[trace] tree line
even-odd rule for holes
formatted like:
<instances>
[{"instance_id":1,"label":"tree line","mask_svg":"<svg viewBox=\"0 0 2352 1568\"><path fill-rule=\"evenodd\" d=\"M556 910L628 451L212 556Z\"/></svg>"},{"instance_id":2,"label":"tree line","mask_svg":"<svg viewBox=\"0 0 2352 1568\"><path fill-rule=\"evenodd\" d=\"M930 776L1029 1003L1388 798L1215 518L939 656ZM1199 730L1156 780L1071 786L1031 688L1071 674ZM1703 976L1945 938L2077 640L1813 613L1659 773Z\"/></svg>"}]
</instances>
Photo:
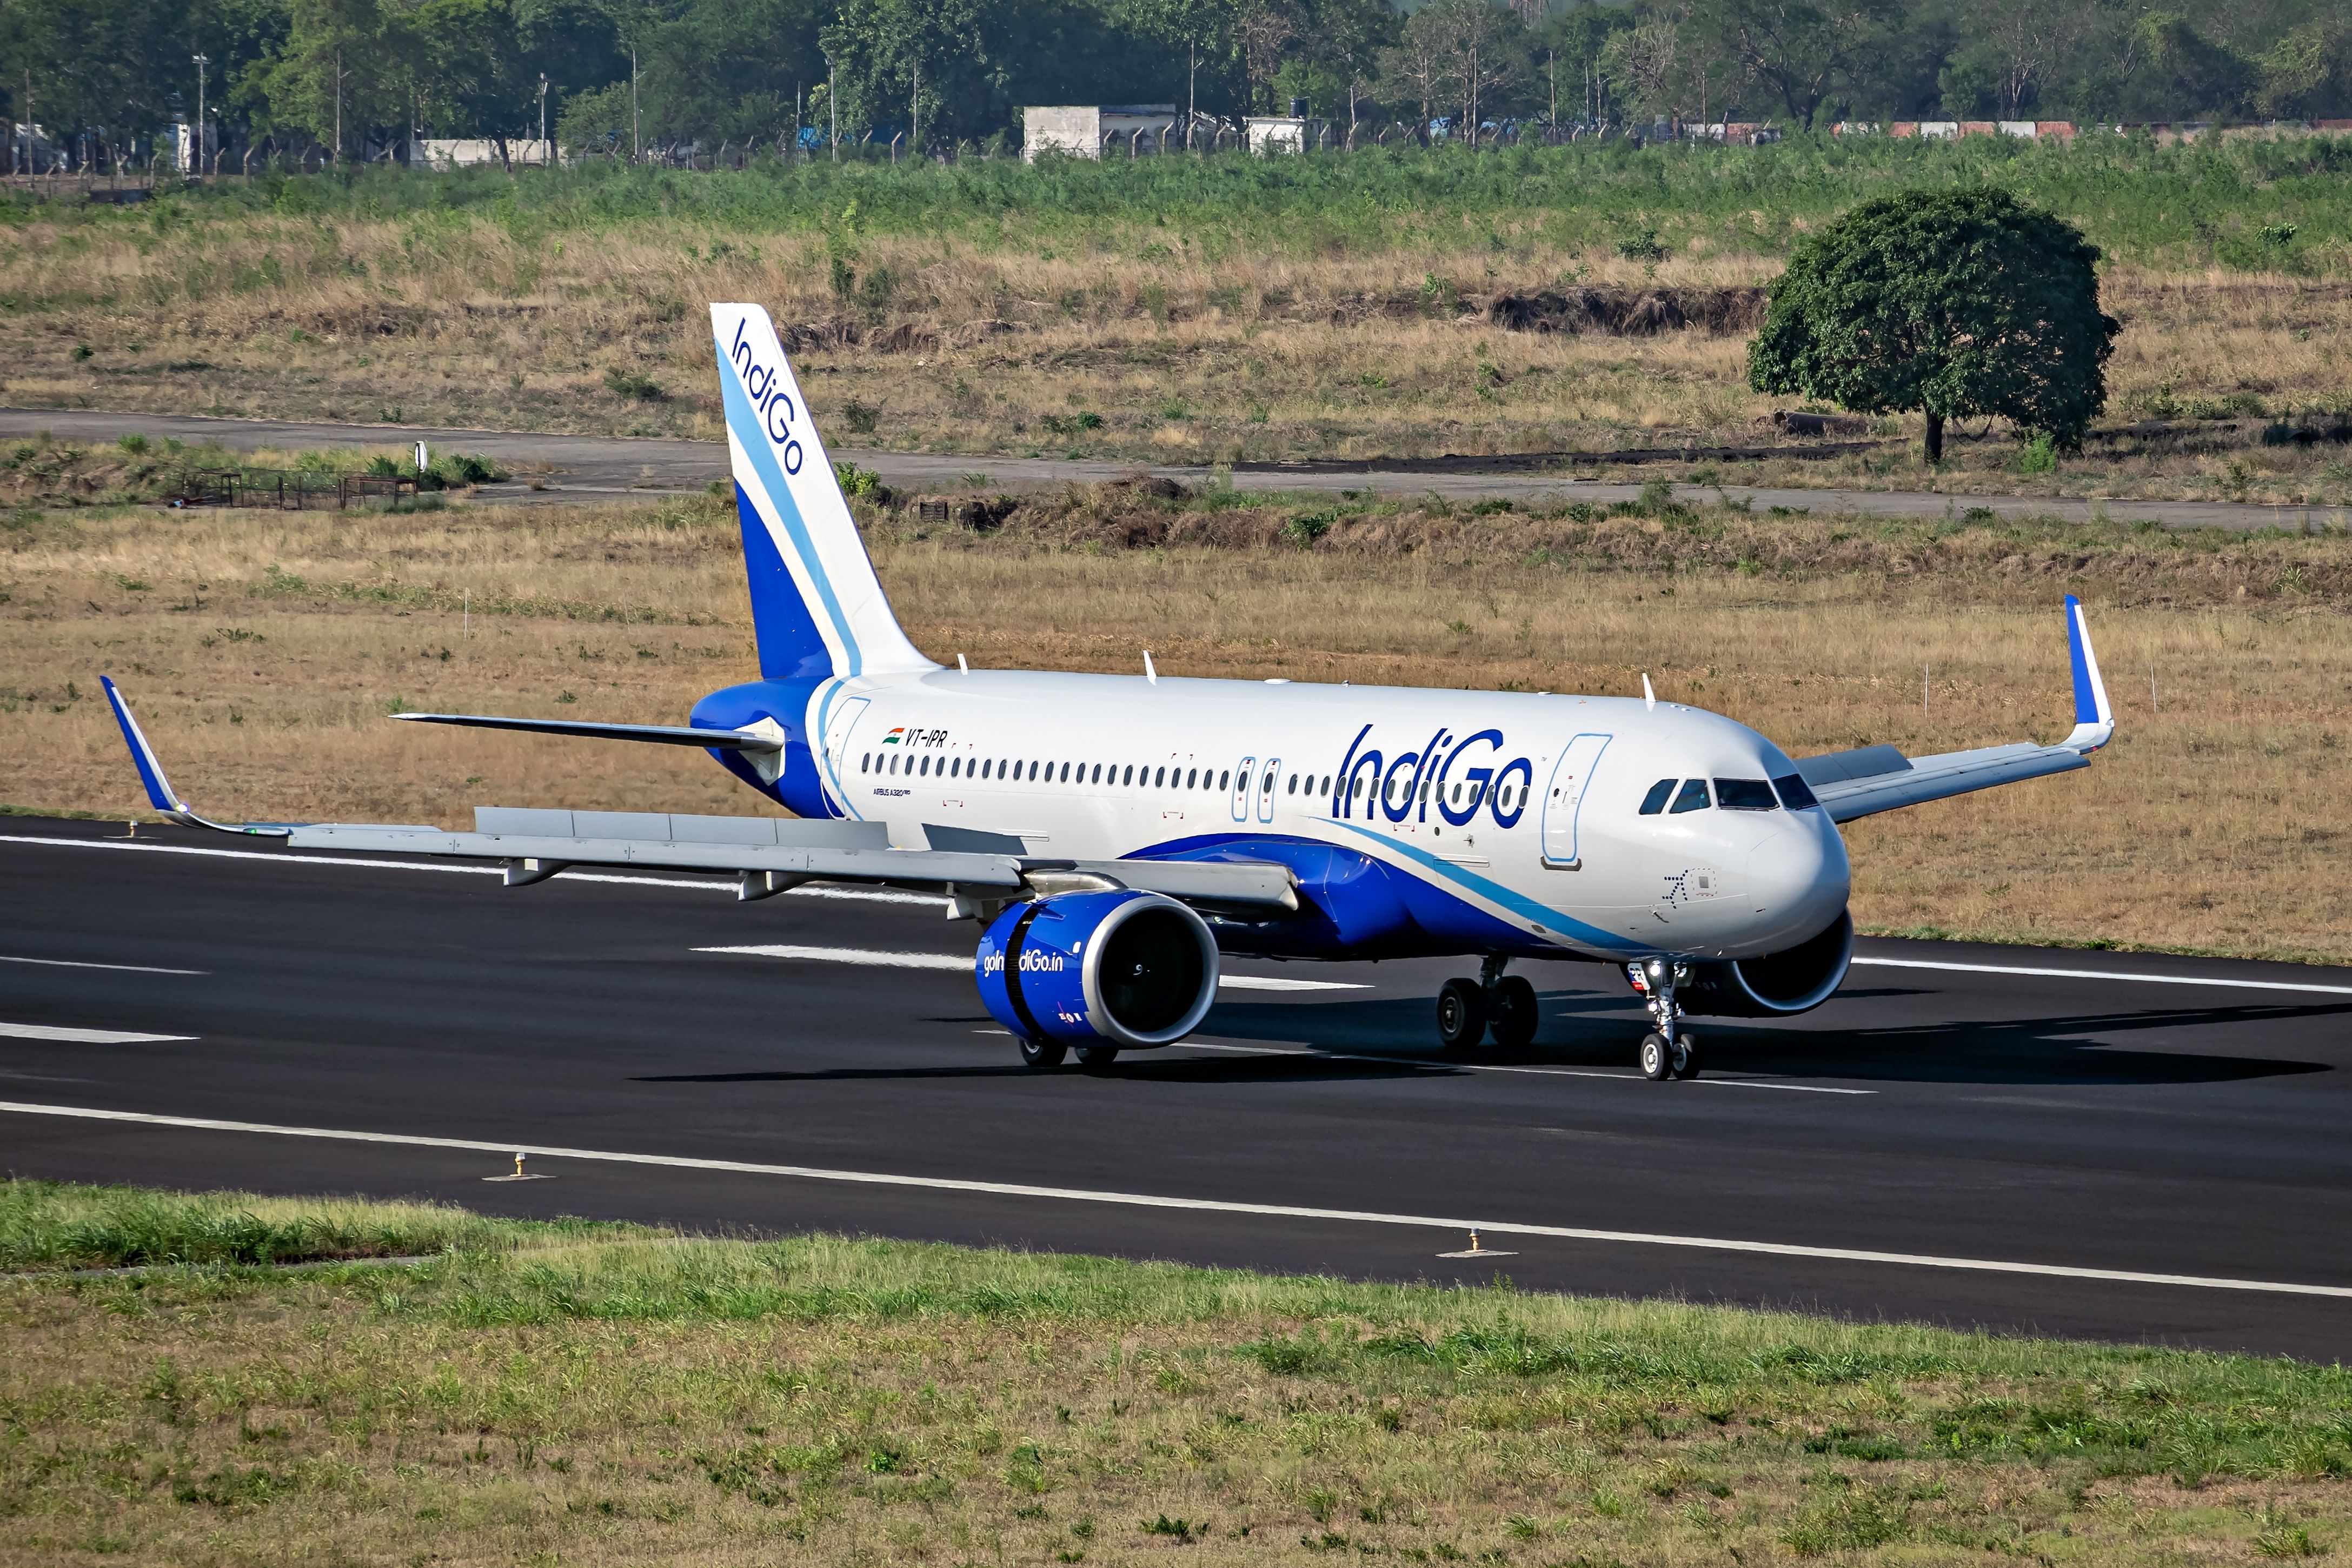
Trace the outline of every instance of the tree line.
<instances>
[{"instance_id":1,"label":"tree line","mask_svg":"<svg viewBox=\"0 0 2352 1568\"><path fill-rule=\"evenodd\" d=\"M912 146L1017 147L1023 104L1153 102L1220 124L1305 100L1313 116L1472 140L1515 123L1587 127L1654 121L1764 122L1798 130L1906 119L2063 119L2089 123L2352 117L2352 16L2338 0L2242 0L2227 7L2163 10L2137 0L1438 0L1402 12L1382 0L0 0L0 95L15 121L37 121L52 143L150 137L197 111L197 54L206 57L206 108L223 145L341 161L386 154L412 136L525 138L545 127L566 150L634 160L686 145L771 150L898 136Z\"/></svg>"}]
</instances>

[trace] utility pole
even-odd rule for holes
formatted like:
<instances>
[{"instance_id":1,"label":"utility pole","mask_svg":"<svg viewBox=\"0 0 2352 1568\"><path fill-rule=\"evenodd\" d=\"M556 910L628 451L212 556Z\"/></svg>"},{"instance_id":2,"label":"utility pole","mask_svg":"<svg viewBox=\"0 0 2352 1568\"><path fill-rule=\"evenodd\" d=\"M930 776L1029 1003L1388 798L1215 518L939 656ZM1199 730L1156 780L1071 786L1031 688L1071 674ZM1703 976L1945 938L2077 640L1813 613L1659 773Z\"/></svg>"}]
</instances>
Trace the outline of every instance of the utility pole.
<instances>
[{"instance_id":1,"label":"utility pole","mask_svg":"<svg viewBox=\"0 0 2352 1568\"><path fill-rule=\"evenodd\" d=\"M205 160L206 134L205 100L206 72L209 63L208 55L200 52L192 57L199 70L199 95L193 160L196 169L184 173L201 172Z\"/></svg>"},{"instance_id":2,"label":"utility pole","mask_svg":"<svg viewBox=\"0 0 2352 1568\"><path fill-rule=\"evenodd\" d=\"M342 51L339 46L335 52L335 102L334 158L338 172L341 167L343 86L349 73L342 68Z\"/></svg>"},{"instance_id":3,"label":"utility pole","mask_svg":"<svg viewBox=\"0 0 2352 1568\"><path fill-rule=\"evenodd\" d=\"M552 153L548 143L547 135L546 112L549 79L543 71L539 78L540 140L540 152L544 166L551 167L553 163Z\"/></svg>"},{"instance_id":4,"label":"utility pole","mask_svg":"<svg viewBox=\"0 0 2352 1568\"><path fill-rule=\"evenodd\" d=\"M633 152L633 164L642 161L641 122L638 98L638 78L639 72L637 46L633 42L631 46L631 83Z\"/></svg>"},{"instance_id":5,"label":"utility pole","mask_svg":"<svg viewBox=\"0 0 2352 1568\"><path fill-rule=\"evenodd\" d=\"M827 85L832 162L838 163L839 132L838 123L838 99L835 85L835 62L829 54L827 58L828 68Z\"/></svg>"}]
</instances>

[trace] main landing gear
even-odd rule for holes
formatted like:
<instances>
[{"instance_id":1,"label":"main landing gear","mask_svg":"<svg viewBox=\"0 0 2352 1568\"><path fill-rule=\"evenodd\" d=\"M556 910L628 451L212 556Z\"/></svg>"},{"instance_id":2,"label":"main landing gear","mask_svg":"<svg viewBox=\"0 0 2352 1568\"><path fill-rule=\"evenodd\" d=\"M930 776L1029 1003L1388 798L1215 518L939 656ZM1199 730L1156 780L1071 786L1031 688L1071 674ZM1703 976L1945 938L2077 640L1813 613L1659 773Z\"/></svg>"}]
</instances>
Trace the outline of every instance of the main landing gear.
<instances>
[{"instance_id":1,"label":"main landing gear","mask_svg":"<svg viewBox=\"0 0 2352 1568\"><path fill-rule=\"evenodd\" d=\"M1654 1081L1696 1078L1699 1070L1696 1038L1679 1030L1682 1011L1675 996L1675 987L1689 979L1688 964L1677 961L1657 958L1626 965L1627 976L1634 990L1645 997L1645 1005L1658 1026L1642 1040L1638 1059L1643 1076Z\"/></svg>"},{"instance_id":2,"label":"main landing gear","mask_svg":"<svg viewBox=\"0 0 2352 1568\"><path fill-rule=\"evenodd\" d=\"M1490 955L1485 962L1479 979L1457 978L1447 981L1439 993L1436 1005L1439 1037L1444 1049L1452 1052L1474 1049L1489 1032L1496 1046L1508 1049L1520 1049L1531 1043L1538 1026L1536 991L1526 978L1503 974L1507 957Z\"/></svg>"}]
</instances>

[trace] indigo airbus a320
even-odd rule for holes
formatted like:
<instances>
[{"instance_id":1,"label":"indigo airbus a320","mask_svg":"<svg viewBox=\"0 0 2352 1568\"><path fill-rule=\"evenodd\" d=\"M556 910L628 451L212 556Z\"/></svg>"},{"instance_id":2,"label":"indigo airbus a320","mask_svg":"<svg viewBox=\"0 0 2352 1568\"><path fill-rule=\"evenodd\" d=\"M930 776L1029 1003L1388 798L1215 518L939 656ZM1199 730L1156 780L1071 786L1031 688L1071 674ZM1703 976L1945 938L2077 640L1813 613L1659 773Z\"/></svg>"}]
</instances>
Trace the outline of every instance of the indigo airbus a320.
<instances>
[{"instance_id":1,"label":"indigo airbus a320","mask_svg":"<svg viewBox=\"0 0 2352 1568\"><path fill-rule=\"evenodd\" d=\"M474 830L258 823L227 829L311 847L501 859L515 887L581 864L733 874L747 901L814 880L930 889L981 927L973 973L983 1002L1039 1069L1179 1042L1201 1026L1217 993L1221 953L1307 961L1456 955L1481 967L1441 989L1436 1030L1446 1048L1527 1045L1538 1030L1536 994L1514 961L1577 960L1614 964L1645 1002L1655 1026L1640 1047L1641 1069L1658 1080L1697 1070L1685 1015L1790 1016L1820 1006L1839 988L1851 958L1850 864L1837 825L1864 816L2085 766L2115 726L2078 601L2066 599L2076 724L2065 740L1907 758L1889 745L1798 760L1740 722L1681 704L1642 699L1159 678L1150 667L1125 676L944 668L911 646L887 604L769 316L754 304L711 308L761 676L707 696L681 727L406 712L400 720L700 747L792 816L700 816L482 807ZM216 828L173 793L122 695L105 685L155 808L183 824Z\"/></svg>"}]
</instances>

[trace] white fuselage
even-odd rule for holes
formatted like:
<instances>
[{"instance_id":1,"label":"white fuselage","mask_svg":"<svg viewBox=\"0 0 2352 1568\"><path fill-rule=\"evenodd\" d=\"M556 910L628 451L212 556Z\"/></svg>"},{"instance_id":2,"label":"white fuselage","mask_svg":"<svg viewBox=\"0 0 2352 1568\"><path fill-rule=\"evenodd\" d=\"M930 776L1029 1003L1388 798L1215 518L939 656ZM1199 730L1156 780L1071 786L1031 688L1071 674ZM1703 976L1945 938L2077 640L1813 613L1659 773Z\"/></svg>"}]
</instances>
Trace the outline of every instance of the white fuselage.
<instances>
[{"instance_id":1,"label":"white fuselage","mask_svg":"<svg viewBox=\"0 0 2352 1568\"><path fill-rule=\"evenodd\" d=\"M1779 747L1735 721L1676 704L1611 698L943 668L919 675L829 680L816 689L806 715L827 794L848 816L887 823L894 846L925 847L933 826L1017 837L1029 856L1081 860L1214 851L1247 858L1251 841L1322 844L1367 856L1507 926L1525 941L1592 957L1748 958L1784 950L1822 931L1846 904L1850 868L1839 832L1822 809L1788 809L1765 789L1797 771ZM1668 805L1644 816L1642 805L1663 781L1675 781ZM1689 780L1706 781L1703 805L1691 805Z\"/></svg>"}]
</instances>

